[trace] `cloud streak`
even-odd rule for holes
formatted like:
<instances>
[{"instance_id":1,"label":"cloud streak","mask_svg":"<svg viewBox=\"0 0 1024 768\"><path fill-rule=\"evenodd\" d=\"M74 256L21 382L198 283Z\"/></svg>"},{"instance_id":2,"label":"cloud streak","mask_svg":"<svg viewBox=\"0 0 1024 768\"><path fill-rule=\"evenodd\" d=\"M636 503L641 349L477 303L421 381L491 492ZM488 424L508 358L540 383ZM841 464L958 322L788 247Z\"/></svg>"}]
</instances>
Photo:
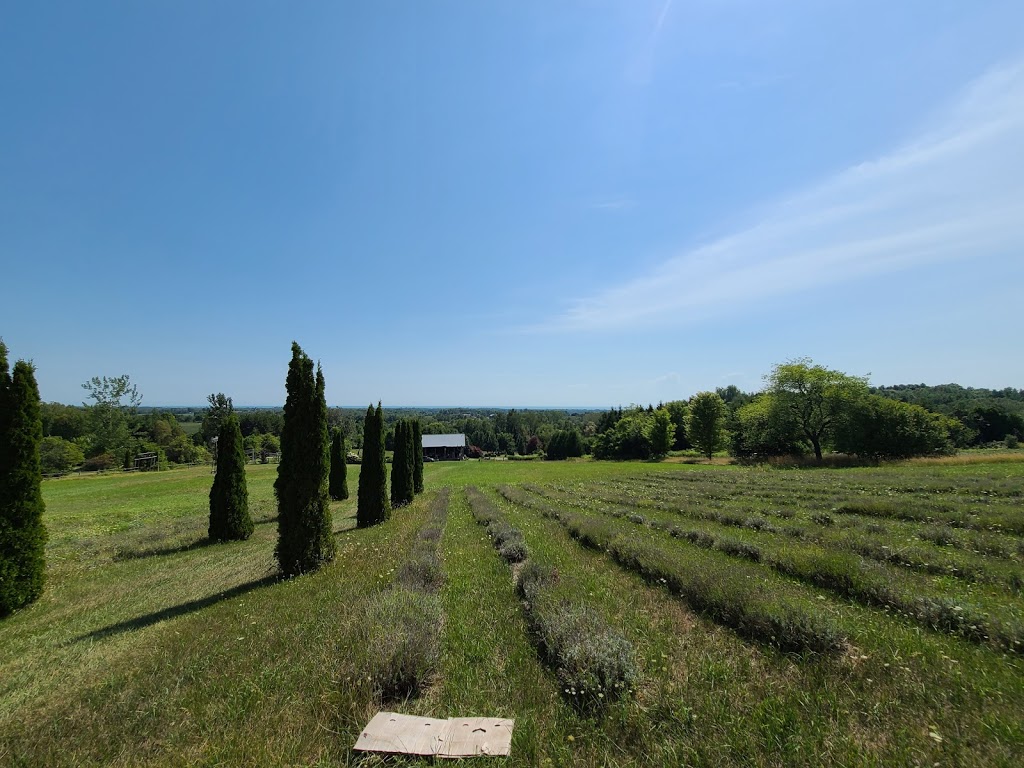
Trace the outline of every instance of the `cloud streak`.
<instances>
[{"instance_id":1,"label":"cloud streak","mask_svg":"<svg viewBox=\"0 0 1024 768\"><path fill-rule=\"evenodd\" d=\"M673 257L649 273L575 302L542 326L543 330L580 331L621 329L668 323L686 324L714 315L722 303L750 305L781 295L808 291L821 286L954 259L1001 257L1024 246L1024 60L992 71L975 81L919 137L886 156L850 168L816 186L767 207L759 223Z\"/></svg>"}]
</instances>

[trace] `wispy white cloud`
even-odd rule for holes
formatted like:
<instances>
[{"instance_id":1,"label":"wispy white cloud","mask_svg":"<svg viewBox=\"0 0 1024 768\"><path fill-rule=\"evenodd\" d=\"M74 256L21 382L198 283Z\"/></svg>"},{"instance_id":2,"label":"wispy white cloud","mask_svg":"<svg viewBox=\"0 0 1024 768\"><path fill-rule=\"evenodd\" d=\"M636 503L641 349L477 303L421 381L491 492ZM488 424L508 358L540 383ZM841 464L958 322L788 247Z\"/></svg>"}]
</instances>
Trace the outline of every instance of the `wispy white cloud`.
<instances>
[{"instance_id":1,"label":"wispy white cloud","mask_svg":"<svg viewBox=\"0 0 1024 768\"><path fill-rule=\"evenodd\" d=\"M783 294L807 291L819 286L952 259L1003 257L1024 248L1024 65L1023 61L991 71L976 81L915 140L881 158L854 166L814 187L767 207L758 224L679 254L652 271L593 296L577 300L541 327L548 330L592 330L634 327L669 322L684 323L713 314L727 302L731 309Z\"/></svg>"},{"instance_id":2,"label":"wispy white cloud","mask_svg":"<svg viewBox=\"0 0 1024 768\"><path fill-rule=\"evenodd\" d=\"M590 208L598 210L607 210L611 211L628 209L636 206L636 201L628 198L621 198L597 202L590 205Z\"/></svg>"},{"instance_id":3,"label":"wispy white cloud","mask_svg":"<svg viewBox=\"0 0 1024 768\"><path fill-rule=\"evenodd\" d=\"M657 51L663 28L672 6L673 0L664 0L651 31L647 34L635 57L629 64L625 72L625 76L628 81L641 84L649 82L653 76Z\"/></svg>"}]
</instances>

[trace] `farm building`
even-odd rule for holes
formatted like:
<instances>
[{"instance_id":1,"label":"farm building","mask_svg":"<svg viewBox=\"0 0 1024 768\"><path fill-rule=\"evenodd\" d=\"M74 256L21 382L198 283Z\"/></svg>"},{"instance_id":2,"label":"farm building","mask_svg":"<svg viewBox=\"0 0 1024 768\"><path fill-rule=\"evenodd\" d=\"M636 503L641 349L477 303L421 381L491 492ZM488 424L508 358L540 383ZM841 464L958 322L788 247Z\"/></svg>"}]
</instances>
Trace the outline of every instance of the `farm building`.
<instances>
[{"instance_id":1,"label":"farm building","mask_svg":"<svg viewBox=\"0 0 1024 768\"><path fill-rule=\"evenodd\" d=\"M466 440L465 434L422 435L423 456L425 460L460 460L465 458Z\"/></svg>"}]
</instances>

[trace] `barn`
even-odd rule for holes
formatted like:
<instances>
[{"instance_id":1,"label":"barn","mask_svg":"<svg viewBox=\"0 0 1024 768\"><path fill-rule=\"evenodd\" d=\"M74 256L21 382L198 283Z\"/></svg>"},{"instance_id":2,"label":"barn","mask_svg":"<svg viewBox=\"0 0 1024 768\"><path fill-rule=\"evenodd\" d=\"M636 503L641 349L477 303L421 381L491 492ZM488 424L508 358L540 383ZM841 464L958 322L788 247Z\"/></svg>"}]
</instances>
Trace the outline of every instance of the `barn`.
<instances>
[{"instance_id":1,"label":"barn","mask_svg":"<svg viewBox=\"0 0 1024 768\"><path fill-rule=\"evenodd\" d=\"M422 435L422 443L424 459L437 461L446 460L460 460L465 458L466 444L466 434L459 433L457 434Z\"/></svg>"}]
</instances>

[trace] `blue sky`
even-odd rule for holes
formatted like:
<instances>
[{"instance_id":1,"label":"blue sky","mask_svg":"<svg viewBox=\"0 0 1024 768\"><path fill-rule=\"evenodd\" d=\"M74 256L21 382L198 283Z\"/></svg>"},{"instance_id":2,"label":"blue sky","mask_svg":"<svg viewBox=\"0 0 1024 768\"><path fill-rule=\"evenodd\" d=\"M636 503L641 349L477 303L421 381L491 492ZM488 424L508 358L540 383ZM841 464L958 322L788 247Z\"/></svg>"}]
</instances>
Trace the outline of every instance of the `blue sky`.
<instances>
[{"instance_id":1,"label":"blue sky","mask_svg":"<svg viewBox=\"0 0 1024 768\"><path fill-rule=\"evenodd\" d=\"M0 331L14 356L35 360L43 399L80 403L90 376L129 373L149 404L194 404L221 390L241 404L280 404L292 339L323 365L331 404L606 405L675 399L729 383L753 391L773 364L801 355L881 384L915 382L1024 387L1020 337L1024 230L1024 4L1014 1L737 0L406 2L186 2L9 3L0 12Z\"/></svg>"}]
</instances>

